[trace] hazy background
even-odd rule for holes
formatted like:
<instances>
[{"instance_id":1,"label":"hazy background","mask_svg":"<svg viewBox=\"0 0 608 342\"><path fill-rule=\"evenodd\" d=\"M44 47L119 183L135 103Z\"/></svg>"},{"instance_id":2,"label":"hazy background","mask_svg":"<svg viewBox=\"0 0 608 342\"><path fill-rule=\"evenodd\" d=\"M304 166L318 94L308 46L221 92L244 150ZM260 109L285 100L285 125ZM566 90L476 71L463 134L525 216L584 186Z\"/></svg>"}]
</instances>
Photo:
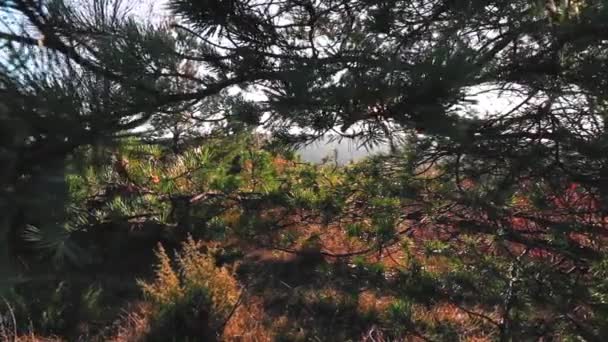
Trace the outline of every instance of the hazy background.
<instances>
[{"instance_id":1,"label":"hazy background","mask_svg":"<svg viewBox=\"0 0 608 342\"><path fill-rule=\"evenodd\" d=\"M341 141L332 141L328 138L322 138L322 139L298 150L298 152L304 161L315 163L319 163L324 158L329 156L329 157L333 158L335 149L337 152L337 160L340 165L346 164L351 161L356 161L372 154L387 152L389 148L386 144L373 148L360 147L358 143L349 139L344 139Z\"/></svg>"}]
</instances>

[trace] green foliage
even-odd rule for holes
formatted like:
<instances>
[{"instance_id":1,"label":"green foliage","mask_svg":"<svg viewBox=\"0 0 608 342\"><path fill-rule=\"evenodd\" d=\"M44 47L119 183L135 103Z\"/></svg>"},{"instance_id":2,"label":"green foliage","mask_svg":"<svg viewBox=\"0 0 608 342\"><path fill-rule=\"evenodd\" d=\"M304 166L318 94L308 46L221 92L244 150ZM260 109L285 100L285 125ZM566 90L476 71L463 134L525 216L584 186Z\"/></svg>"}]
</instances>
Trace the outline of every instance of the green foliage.
<instances>
[{"instance_id":1,"label":"green foliage","mask_svg":"<svg viewBox=\"0 0 608 342\"><path fill-rule=\"evenodd\" d=\"M347 224L346 230L349 237L361 237L364 231L365 231L365 226L361 223L357 222L355 223L351 223Z\"/></svg>"},{"instance_id":2,"label":"green foliage","mask_svg":"<svg viewBox=\"0 0 608 342\"><path fill-rule=\"evenodd\" d=\"M56 225L42 229L31 225L27 226L23 234L23 238L26 242L30 243L35 250L43 257L51 257L56 266L64 264L67 262L77 265L81 265L86 262L86 258L90 257L71 239L71 235L75 230L71 224L66 223L62 226ZM83 217L76 217L80 219L82 224Z\"/></svg>"},{"instance_id":3,"label":"green foliage","mask_svg":"<svg viewBox=\"0 0 608 342\"><path fill-rule=\"evenodd\" d=\"M393 321L399 328L403 329L407 329L407 325L411 322L412 316L412 312L411 303L403 300L398 300L390 304L388 311L389 319Z\"/></svg>"},{"instance_id":4,"label":"green foliage","mask_svg":"<svg viewBox=\"0 0 608 342\"><path fill-rule=\"evenodd\" d=\"M446 251L450 248L449 244L443 241L439 240L429 240L424 243L425 252L427 255L434 254L445 254Z\"/></svg>"}]
</instances>

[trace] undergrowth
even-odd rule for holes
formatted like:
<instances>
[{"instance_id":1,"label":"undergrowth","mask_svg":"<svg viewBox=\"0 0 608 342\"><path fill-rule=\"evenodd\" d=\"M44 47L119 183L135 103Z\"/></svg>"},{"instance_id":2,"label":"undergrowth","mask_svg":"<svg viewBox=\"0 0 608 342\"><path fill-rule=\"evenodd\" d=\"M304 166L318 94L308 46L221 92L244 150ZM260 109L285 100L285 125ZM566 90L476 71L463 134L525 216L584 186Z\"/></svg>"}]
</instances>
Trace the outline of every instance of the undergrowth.
<instances>
[{"instance_id":1,"label":"undergrowth","mask_svg":"<svg viewBox=\"0 0 608 342\"><path fill-rule=\"evenodd\" d=\"M237 282L227 269L216 266L211 250L203 251L203 245L189 237L182 245L180 251L176 252L174 263L160 244L156 252L158 260L154 282L139 281L140 285L146 298L152 302L154 307L153 320L154 327L150 334L149 340L159 341L176 340L184 341L189 339L196 340L203 337L207 340L217 339L221 334L229 316L233 311L239 295L239 291Z\"/></svg>"}]
</instances>

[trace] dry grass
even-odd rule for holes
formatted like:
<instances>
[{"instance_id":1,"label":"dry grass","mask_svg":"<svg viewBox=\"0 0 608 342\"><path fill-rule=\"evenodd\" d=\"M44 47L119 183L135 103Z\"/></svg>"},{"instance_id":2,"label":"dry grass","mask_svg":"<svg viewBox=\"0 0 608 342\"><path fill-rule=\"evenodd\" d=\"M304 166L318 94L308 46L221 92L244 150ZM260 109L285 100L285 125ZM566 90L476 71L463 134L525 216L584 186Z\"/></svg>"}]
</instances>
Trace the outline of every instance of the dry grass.
<instances>
[{"instance_id":1,"label":"dry grass","mask_svg":"<svg viewBox=\"0 0 608 342\"><path fill-rule=\"evenodd\" d=\"M231 318L226 325L222 335L222 340L226 341L261 342L272 341L274 336L273 327L266 320L267 315L264 308L264 303L262 298L257 296L251 296L250 298L244 299L242 304L236 310Z\"/></svg>"},{"instance_id":2,"label":"dry grass","mask_svg":"<svg viewBox=\"0 0 608 342\"><path fill-rule=\"evenodd\" d=\"M144 342L151 330L151 328L154 311L150 303L141 302L131 306L120 319L117 323L115 331L112 336L104 338L105 341L114 342Z\"/></svg>"},{"instance_id":3,"label":"dry grass","mask_svg":"<svg viewBox=\"0 0 608 342\"><path fill-rule=\"evenodd\" d=\"M358 299L358 310L361 312L368 312L372 311L381 312L385 312L393 301L396 299L391 296L380 296L369 289L360 293Z\"/></svg>"},{"instance_id":4,"label":"dry grass","mask_svg":"<svg viewBox=\"0 0 608 342\"><path fill-rule=\"evenodd\" d=\"M423 321L432 326L447 322L452 324L461 328L461 336L466 341L491 341L492 329L488 329L488 321L477 314L486 316L495 321L499 321L498 313L486 312L477 308L473 308L465 310L451 303L443 302L430 307L415 305L413 309L413 318L418 321Z\"/></svg>"},{"instance_id":5,"label":"dry grass","mask_svg":"<svg viewBox=\"0 0 608 342\"><path fill-rule=\"evenodd\" d=\"M162 246L158 247L157 252L158 262L156 272L156 279L152 282L138 281L145 295L155 306L159 313L164 309L185 303L190 300L192 295L198 295L201 291L210 299L210 307L201 308L200 317L192 317L192 325L204 330L214 331L221 328L231 313L238 300L239 294L237 281L226 268L216 266L212 255L213 251L208 248L203 248L203 244L189 237L181 246L181 251L176 253L176 268L172 265L171 260Z\"/></svg>"},{"instance_id":6,"label":"dry grass","mask_svg":"<svg viewBox=\"0 0 608 342\"><path fill-rule=\"evenodd\" d=\"M8 302L5 301L7 312L0 312L0 341L5 342L61 342L65 340L53 336L47 337L40 336L34 333L32 328L28 334L19 334L17 330L17 323L13 309Z\"/></svg>"},{"instance_id":7,"label":"dry grass","mask_svg":"<svg viewBox=\"0 0 608 342\"><path fill-rule=\"evenodd\" d=\"M178 301L184 295L178 273L173 268L170 257L167 254L163 246L159 244L155 253L157 257L158 261L155 272L156 278L153 282L148 282L140 281L138 282L145 295L153 301L159 304L166 304Z\"/></svg>"},{"instance_id":8,"label":"dry grass","mask_svg":"<svg viewBox=\"0 0 608 342\"><path fill-rule=\"evenodd\" d=\"M195 324L204 325L209 324L214 328L220 327L235 307L239 293L237 282L225 268L217 267L209 249L203 248L203 244L190 238L182 245L181 251L176 253L175 265L162 246L158 247L156 253L158 261L155 274L156 278L152 282L140 281L139 283L148 301L136 303L130 306L116 324L110 335L98 340L117 342L144 342L154 329L159 311L162 306L170 306L187 299L188 293L194 289L204 289L209 296L211 301L209 312L213 313L212 322L199 321ZM243 336L264 336L264 332L256 317L264 314L260 311L263 306L256 307L251 301L238 306L223 329L222 340L229 341L264 341L259 339L243 339Z\"/></svg>"},{"instance_id":9,"label":"dry grass","mask_svg":"<svg viewBox=\"0 0 608 342\"><path fill-rule=\"evenodd\" d=\"M64 340L59 338L47 337L37 336L34 334L29 334L27 335L19 336L13 339L6 339L2 338L2 341L11 342L63 342Z\"/></svg>"}]
</instances>

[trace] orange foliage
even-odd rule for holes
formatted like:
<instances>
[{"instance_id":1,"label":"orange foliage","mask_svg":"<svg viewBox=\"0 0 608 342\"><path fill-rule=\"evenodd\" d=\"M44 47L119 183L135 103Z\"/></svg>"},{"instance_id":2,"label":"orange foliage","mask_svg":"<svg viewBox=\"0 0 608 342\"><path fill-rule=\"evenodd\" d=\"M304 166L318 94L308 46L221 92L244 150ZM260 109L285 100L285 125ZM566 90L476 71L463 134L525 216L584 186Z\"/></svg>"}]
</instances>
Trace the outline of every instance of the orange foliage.
<instances>
[{"instance_id":1,"label":"orange foliage","mask_svg":"<svg viewBox=\"0 0 608 342\"><path fill-rule=\"evenodd\" d=\"M295 166L293 165L295 164L291 161L284 159L280 157L277 157L273 159L273 164L275 168L278 172L284 172L287 168Z\"/></svg>"}]
</instances>

